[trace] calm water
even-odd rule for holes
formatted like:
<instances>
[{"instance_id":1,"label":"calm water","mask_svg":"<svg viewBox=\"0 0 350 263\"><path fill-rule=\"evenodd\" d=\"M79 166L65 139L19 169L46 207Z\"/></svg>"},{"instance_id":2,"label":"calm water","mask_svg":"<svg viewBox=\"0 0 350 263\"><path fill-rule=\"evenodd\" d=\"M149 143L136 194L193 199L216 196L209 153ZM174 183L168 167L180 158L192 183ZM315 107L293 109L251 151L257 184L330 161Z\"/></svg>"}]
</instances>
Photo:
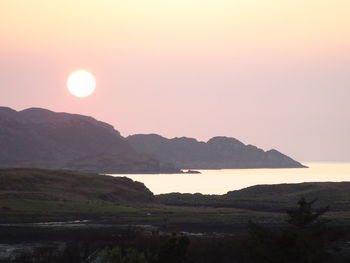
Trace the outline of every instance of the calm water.
<instances>
[{"instance_id":1,"label":"calm water","mask_svg":"<svg viewBox=\"0 0 350 263\"><path fill-rule=\"evenodd\" d=\"M200 170L202 174L131 174L126 176L134 180L142 182L155 194L173 192L190 193L194 193L198 192L208 194L223 194L229 191L240 189L250 186L260 184L300 183L303 182L319 182L332 181L336 182L343 181L350 181L350 162L328 162L326 163L304 163L310 168L288 169L241 169L219 170Z\"/></svg>"}]
</instances>

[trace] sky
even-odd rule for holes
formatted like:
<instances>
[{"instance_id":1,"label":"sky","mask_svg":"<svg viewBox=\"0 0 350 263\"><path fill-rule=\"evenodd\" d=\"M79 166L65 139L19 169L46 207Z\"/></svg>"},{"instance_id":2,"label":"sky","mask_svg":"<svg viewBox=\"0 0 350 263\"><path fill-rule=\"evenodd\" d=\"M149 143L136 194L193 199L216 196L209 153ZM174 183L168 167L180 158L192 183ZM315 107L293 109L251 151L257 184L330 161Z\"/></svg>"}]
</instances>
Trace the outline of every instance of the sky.
<instances>
[{"instance_id":1,"label":"sky","mask_svg":"<svg viewBox=\"0 0 350 263\"><path fill-rule=\"evenodd\" d=\"M130 0L62 0L58 1L36 0L0 0L0 105L20 110L31 107L40 107L62 112L78 113L91 116L111 124L125 136L138 133L157 133L169 138L185 136L205 141L214 136L221 135L234 137L247 144L253 144L266 150L274 148L301 161L350 161L350 1L346 0ZM96 77L96 91L88 98L78 98L71 95L65 86L69 73L79 69L86 69Z\"/></svg>"}]
</instances>

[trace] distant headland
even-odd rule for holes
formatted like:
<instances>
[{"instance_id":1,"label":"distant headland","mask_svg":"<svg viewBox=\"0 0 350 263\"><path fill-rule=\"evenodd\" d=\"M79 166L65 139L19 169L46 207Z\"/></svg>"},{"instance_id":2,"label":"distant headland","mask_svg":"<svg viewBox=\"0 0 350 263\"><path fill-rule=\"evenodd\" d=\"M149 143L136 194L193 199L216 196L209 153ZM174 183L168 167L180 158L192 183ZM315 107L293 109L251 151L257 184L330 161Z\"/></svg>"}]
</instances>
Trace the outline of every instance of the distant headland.
<instances>
[{"instance_id":1,"label":"distant headland","mask_svg":"<svg viewBox=\"0 0 350 263\"><path fill-rule=\"evenodd\" d=\"M21 111L16 111L7 107L0 107L0 168L42 168L75 170L89 172L112 173L181 173L181 169L186 169L193 173L193 169L255 168L296 168L305 167L300 163L281 153L276 150L264 151L252 145L246 145L233 138L223 137L215 137L206 142L200 142L191 138L181 138L167 139L156 134L146 135L133 135L125 138L111 125L88 116L66 113L59 113L39 108L32 108Z\"/></svg>"}]
</instances>

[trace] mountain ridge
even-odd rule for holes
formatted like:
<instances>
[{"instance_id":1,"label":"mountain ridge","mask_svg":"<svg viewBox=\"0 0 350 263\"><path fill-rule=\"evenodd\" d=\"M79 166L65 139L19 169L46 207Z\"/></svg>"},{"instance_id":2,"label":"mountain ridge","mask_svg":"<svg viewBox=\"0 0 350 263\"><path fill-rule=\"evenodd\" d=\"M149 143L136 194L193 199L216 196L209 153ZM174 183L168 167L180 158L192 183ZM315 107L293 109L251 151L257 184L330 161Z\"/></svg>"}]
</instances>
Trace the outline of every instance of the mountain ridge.
<instances>
[{"instance_id":1,"label":"mountain ridge","mask_svg":"<svg viewBox=\"0 0 350 263\"><path fill-rule=\"evenodd\" d=\"M179 170L172 167L162 167L159 161L146 155L137 153L112 126L106 123L100 122L91 117L80 115L65 113L56 113L45 109L33 108L22 111L15 111L8 108L0 108L0 167L5 168L39 168L64 169L106 173L123 173L142 172L147 173L166 172L176 172Z\"/></svg>"},{"instance_id":2,"label":"mountain ridge","mask_svg":"<svg viewBox=\"0 0 350 263\"><path fill-rule=\"evenodd\" d=\"M53 111L41 108L30 108L19 111L6 107L0 107L0 168L37 168L64 169L105 173L180 173L182 169L269 168L293 168L305 166L285 155L273 149L266 152L253 145L246 145L233 137L216 136L205 142L189 137L179 137L168 139L157 134L144 134L132 135L125 138L111 125L89 116Z\"/></svg>"},{"instance_id":3,"label":"mountain ridge","mask_svg":"<svg viewBox=\"0 0 350 263\"><path fill-rule=\"evenodd\" d=\"M253 145L246 145L235 138L223 136L216 136L208 140L207 142L199 141L193 138L185 137L177 137L169 139L156 134L136 134L125 137L129 144L139 152L150 155L165 163L173 163L174 165L183 169L215 169L258 168L304 168L307 167L275 149L265 151Z\"/></svg>"}]
</instances>

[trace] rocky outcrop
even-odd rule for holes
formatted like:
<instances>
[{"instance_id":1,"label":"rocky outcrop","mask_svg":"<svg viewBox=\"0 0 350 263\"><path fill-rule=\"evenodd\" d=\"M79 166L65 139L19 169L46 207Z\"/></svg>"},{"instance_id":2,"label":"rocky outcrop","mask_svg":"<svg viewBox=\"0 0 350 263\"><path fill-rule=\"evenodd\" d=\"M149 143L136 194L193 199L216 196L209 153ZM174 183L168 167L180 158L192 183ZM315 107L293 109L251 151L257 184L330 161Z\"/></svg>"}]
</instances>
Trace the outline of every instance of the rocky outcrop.
<instances>
[{"instance_id":1,"label":"rocky outcrop","mask_svg":"<svg viewBox=\"0 0 350 263\"><path fill-rule=\"evenodd\" d=\"M127 142L136 150L141 153L148 154L164 163L171 163L182 169L224 169L247 168L294 168L305 167L300 163L285 155L275 150L264 151L252 145L246 145L234 138L226 137L215 137L206 142L197 141L196 139L183 137L179 138L168 139L155 134L139 134L130 136L126 138Z\"/></svg>"}]
</instances>

